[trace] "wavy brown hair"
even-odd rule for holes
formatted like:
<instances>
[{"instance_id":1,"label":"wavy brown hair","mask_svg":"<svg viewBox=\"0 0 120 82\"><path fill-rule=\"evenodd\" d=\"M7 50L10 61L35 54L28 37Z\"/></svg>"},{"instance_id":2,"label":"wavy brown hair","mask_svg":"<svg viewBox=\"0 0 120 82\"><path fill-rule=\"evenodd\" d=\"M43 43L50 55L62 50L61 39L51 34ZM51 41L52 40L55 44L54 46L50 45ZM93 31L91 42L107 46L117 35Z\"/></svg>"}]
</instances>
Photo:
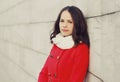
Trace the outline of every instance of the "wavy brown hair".
<instances>
[{"instance_id":1,"label":"wavy brown hair","mask_svg":"<svg viewBox=\"0 0 120 82\"><path fill-rule=\"evenodd\" d=\"M67 10L71 15L72 19L74 23L74 29L73 27L72 37L74 41L75 46L77 46L79 43L81 41L87 44L89 48L90 44L88 32L88 31L87 27L88 29L87 23L82 12L78 7L72 6L67 6L63 8L60 12L58 16L56 21L55 22L54 26L53 31L50 36L51 43L53 43L52 38L54 38L59 32L60 34L60 30L59 25L60 19L62 12Z\"/></svg>"}]
</instances>

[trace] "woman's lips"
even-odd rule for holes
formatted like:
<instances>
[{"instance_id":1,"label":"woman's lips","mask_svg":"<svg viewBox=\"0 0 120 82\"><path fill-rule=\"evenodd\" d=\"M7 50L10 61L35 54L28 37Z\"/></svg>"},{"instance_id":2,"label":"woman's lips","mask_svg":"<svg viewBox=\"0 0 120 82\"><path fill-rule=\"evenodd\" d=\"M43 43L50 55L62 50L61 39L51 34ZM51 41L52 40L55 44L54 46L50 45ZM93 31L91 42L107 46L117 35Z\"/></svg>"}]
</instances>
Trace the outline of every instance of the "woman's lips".
<instances>
[{"instance_id":1,"label":"woman's lips","mask_svg":"<svg viewBox=\"0 0 120 82\"><path fill-rule=\"evenodd\" d=\"M61 30L64 32L66 32L70 30L64 29Z\"/></svg>"}]
</instances>

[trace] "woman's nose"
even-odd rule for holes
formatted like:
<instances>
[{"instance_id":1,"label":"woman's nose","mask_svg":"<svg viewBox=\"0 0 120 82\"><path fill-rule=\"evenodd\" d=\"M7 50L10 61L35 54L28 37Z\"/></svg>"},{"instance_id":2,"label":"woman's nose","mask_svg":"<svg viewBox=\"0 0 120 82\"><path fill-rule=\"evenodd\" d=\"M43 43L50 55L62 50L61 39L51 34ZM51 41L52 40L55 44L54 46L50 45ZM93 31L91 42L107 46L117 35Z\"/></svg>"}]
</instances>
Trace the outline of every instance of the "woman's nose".
<instances>
[{"instance_id":1,"label":"woman's nose","mask_svg":"<svg viewBox=\"0 0 120 82\"><path fill-rule=\"evenodd\" d=\"M66 21L63 25L65 28L67 25Z\"/></svg>"}]
</instances>

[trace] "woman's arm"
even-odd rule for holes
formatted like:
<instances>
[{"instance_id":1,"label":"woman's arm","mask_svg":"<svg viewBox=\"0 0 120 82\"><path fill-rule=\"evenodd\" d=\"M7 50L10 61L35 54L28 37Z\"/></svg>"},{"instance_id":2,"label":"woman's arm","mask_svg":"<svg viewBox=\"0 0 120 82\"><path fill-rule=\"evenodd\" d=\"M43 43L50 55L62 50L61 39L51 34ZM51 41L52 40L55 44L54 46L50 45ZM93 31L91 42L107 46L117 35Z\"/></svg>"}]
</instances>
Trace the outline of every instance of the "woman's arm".
<instances>
[{"instance_id":1,"label":"woman's arm","mask_svg":"<svg viewBox=\"0 0 120 82\"><path fill-rule=\"evenodd\" d=\"M75 57L73 68L72 73L70 77L69 82L83 82L86 75L87 69L88 69L89 61L89 50L86 44L83 44L79 45L77 49L77 53Z\"/></svg>"},{"instance_id":2,"label":"woman's arm","mask_svg":"<svg viewBox=\"0 0 120 82\"><path fill-rule=\"evenodd\" d=\"M48 82L48 69L47 65L48 57L47 59L40 73L39 72L38 82Z\"/></svg>"}]
</instances>

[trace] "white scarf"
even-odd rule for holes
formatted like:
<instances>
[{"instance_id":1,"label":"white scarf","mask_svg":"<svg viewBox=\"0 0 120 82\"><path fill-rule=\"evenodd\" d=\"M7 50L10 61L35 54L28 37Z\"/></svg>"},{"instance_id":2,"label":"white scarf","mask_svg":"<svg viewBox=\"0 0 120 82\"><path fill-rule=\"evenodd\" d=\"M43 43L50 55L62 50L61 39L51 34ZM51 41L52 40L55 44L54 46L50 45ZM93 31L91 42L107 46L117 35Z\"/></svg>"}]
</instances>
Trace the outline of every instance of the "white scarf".
<instances>
[{"instance_id":1,"label":"white scarf","mask_svg":"<svg viewBox=\"0 0 120 82\"><path fill-rule=\"evenodd\" d=\"M71 35L69 36L65 36L67 37L62 36L62 34L60 33L56 35L57 36L52 39L53 43L57 45L59 48L64 49L68 49L73 47L74 46L74 42Z\"/></svg>"}]
</instances>

